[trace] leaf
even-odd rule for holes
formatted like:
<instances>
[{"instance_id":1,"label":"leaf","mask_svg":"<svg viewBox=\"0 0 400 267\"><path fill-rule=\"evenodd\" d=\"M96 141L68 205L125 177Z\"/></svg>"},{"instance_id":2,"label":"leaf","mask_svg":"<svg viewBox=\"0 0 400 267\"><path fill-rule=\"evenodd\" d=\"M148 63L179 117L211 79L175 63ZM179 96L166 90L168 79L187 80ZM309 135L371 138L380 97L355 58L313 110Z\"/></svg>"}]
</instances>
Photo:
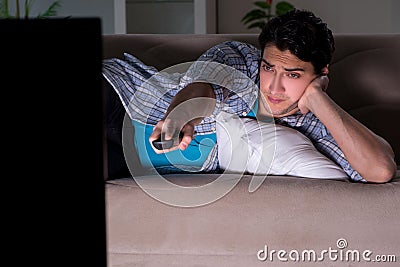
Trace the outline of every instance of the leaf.
<instances>
[{"instance_id":1,"label":"leaf","mask_svg":"<svg viewBox=\"0 0 400 267\"><path fill-rule=\"evenodd\" d=\"M242 19L241 22L245 23L243 24L247 24L251 21L252 21L260 19L264 19L267 18L267 13L266 15L265 11L264 11L257 9L253 10L252 10L245 15Z\"/></svg>"},{"instance_id":2,"label":"leaf","mask_svg":"<svg viewBox=\"0 0 400 267\"><path fill-rule=\"evenodd\" d=\"M264 21L259 21L251 24L247 27L248 29L255 28L256 28L256 27L261 29L265 26L266 22Z\"/></svg>"},{"instance_id":3,"label":"leaf","mask_svg":"<svg viewBox=\"0 0 400 267\"><path fill-rule=\"evenodd\" d=\"M20 17L20 7L19 0L16 0L16 13L15 17L19 19Z\"/></svg>"},{"instance_id":4,"label":"leaf","mask_svg":"<svg viewBox=\"0 0 400 267\"><path fill-rule=\"evenodd\" d=\"M10 18L9 12L8 9L8 0L5 0L0 2L0 18Z\"/></svg>"},{"instance_id":5,"label":"leaf","mask_svg":"<svg viewBox=\"0 0 400 267\"><path fill-rule=\"evenodd\" d=\"M283 1L276 4L276 14L277 16L282 15L291 10L294 9L294 6L291 4L285 1Z\"/></svg>"},{"instance_id":6,"label":"leaf","mask_svg":"<svg viewBox=\"0 0 400 267\"><path fill-rule=\"evenodd\" d=\"M28 18L30 13L31 7L33 4L35 0L25 0L24 9L24 14L25 18Z\"/></svg>"},{"instance_id":7,"label":"leaf","mask_svg":"<svg viewBox=\"0 0 400 267\"><path fill-rule=\"evenodd\" d=\"M57 14L57 9L62 6L61 5L59 1L54 1L49 7L43 14L40 14L36 17L41 18L46 18L52 16L56 16Z\"/></svg>"},{"instance_id":8,"label":"leaf","mask_svg":"<svg viewBox=\"0 0 400 267\"><path fill-rule=\"evenodd\" d=\"M254 5L255 5L263 9L270 9L271 7L269 3L268 5L268 3L264 1L265 2L259 1L255 2L254 1Z\"/></svg>"}]
</instances>

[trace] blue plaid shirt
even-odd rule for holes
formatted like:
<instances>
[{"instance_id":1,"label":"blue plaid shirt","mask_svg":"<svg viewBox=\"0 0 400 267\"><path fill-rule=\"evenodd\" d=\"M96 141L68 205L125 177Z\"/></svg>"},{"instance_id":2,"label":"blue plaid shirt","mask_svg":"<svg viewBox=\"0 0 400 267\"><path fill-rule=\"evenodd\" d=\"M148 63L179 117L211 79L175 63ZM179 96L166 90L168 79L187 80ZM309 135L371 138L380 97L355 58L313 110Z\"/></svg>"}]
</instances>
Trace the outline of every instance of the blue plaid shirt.
<instances>
[{"instance_id":1,"label":"blue plaid shirt","mask_svg":"<svg viewBox=\"0 0 400 267\"><path fill-rule=\"evenodd\" d=\"M222 110L235 113L241 116L245 116L251 112L258 98L259 90L259 77L258 73L261 54L259 49L249 44L233 41L227 41L213 47L208 50L195 61L175 69L171 68L161 71L145 64L135 57L125 52L124 59L111 58L103 60L103 75L117 92L130 118L146 124L154 125L163 118L174 96L182 89L194 81L207 81L213 86L216 97L216 108L211 116L203 119L201 123L195 127L196 134L206 134L215 133L216 125L215 117ZM291 127L299 131L308 137L319 151L340 166L352 181L367 182L350 165L343 153L327 129L313 113L304 114L298 113L281 118L274 119L276 123ZM217 143L211 151L203 165L201 172L214 172L219 170ZM186 71L181 72L183 66Z\"/></svg>"}]
</instances>

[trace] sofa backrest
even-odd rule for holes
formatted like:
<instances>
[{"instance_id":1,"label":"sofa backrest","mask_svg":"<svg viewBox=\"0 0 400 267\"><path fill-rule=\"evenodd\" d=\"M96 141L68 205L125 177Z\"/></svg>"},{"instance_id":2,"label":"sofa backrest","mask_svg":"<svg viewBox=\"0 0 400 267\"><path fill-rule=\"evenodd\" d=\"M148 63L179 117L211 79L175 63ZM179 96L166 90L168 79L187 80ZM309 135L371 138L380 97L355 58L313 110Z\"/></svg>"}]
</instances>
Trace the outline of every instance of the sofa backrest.
<instances>
[{"instance_id":1,"label":"sofa backrest","mask_svg":"<svg viewBox=\"0 0 400 267\"><path fill-rule=\"evenodd\" d=\"M336 49L330 66L328 94L343 108L373 131L386 139L391 145L395 151L397 164L400 165L400 131L397 125L400 115L400 34L335 34L335 41ZM109 58L113 57L122 58L124 52L134 55L145 63L161 70L179 63L194 61L207 49L218 43L229 40L243 41L258 46L258 34L125 34L112 34L103 36L103 58Z\"/></svg>"}]
</instances>

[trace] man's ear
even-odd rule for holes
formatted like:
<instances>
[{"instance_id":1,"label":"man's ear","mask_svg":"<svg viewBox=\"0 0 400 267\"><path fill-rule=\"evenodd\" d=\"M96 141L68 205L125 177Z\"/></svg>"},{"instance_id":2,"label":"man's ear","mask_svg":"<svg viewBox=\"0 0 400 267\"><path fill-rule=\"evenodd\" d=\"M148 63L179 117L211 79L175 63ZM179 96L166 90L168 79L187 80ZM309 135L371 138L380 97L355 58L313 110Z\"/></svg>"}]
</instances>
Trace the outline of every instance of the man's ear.
<instances>
[{"instance_id":1,"label":"man's ear","mask_svg":"<svg viewBox=\"0 0 400 267\"><path fill-rule=\"evenodd\" d=\"M328 66L329 68L329 64L327 64L323 69L322 67L321 74L322 75L328 75L329 71Z\"/></svg>"}]
</instances>

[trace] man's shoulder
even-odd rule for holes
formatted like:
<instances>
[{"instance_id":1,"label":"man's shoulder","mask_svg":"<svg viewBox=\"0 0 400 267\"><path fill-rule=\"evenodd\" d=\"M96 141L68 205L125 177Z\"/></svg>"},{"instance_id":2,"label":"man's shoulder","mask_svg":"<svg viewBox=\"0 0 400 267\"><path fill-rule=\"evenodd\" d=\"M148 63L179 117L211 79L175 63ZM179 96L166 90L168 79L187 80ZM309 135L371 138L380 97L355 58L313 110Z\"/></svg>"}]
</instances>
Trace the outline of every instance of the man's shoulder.
<instances>
[{"instance_id":1,"label":"man's shoulder","mask_svg":"<svg viewBox=\"0 0 400 267\"><path fill-rule=\"evenodd\" d=\"M246 49L249 50L259 53L260 51L257 47L249 43L244 42L235 40L229 40L220 43L215 46L220 47L228 47L240 50Z\"/></svg>"},{"instance_id":2,"label":"man's shoulder","mask_svg":"<svg viewBox=\"0 0 400 267\"><path fill-rule=\"evenodd\" d=\"M202 54L199 58L200 61L209 60L221 63L232 66L237 66L241 65L246 66L251 66L257 69L260 56L260 50L251 44L234 40L228 40L219 43L213 46Z\"/></svg>"},{"instance_id":3,"label":"man's shoulder","mask_svg":"<svg viewBox=\"0 0 400 267\"><path fill-rule=\"evenodd\" d=\"M310 112L303 114L299 111L298 111L293 114L282 116L284 117L275 118L275 122L279 124L286 125L290 127L302 127L307 126L312 123L317 124L315 123L320 123L319 119L312 113Z\"/></svg>"},{"instance_id":4,"label":"man's shoulder","mask_svg":"<svg viewBox=\"0 0 400 267\"><path fill-rule=\"evenodd\" d=\"M299 111L294 114L286 116L276 119L276 123L284 125L297 129L308 137L312 139L316 139L321 138L329 134L329 133L325 125L321 122L317 116L310 112L303 114Z\"/></svg>"},{"instance_id":5,"label":"man's shoulder","mask_svg":"<svg viewBox=\"0 0 400 267\"><path fill-rule=\"evenodd\" d=\"M234 40L228 40L215 45L203 54L200 58L204 60L204 59L213 58L213 59L218 58L224 62L231 61L231 63L235 65L239 62L245 63L246 65L250 65L254 64L258 69L258 63L261 53L258 48L251 44Z\"/></svg>"}]
</instances>

